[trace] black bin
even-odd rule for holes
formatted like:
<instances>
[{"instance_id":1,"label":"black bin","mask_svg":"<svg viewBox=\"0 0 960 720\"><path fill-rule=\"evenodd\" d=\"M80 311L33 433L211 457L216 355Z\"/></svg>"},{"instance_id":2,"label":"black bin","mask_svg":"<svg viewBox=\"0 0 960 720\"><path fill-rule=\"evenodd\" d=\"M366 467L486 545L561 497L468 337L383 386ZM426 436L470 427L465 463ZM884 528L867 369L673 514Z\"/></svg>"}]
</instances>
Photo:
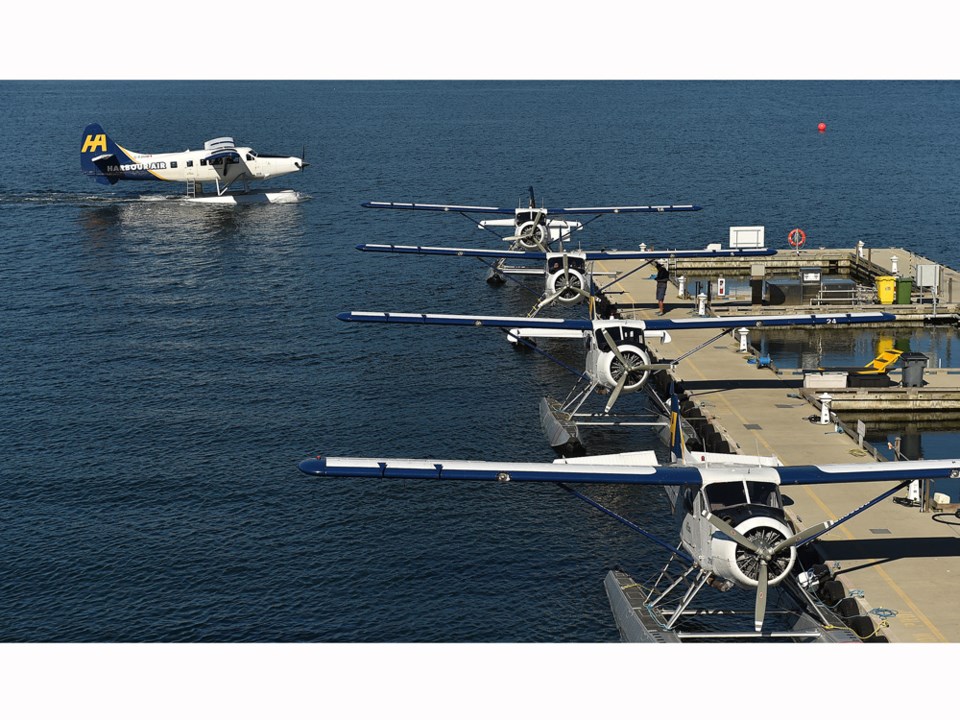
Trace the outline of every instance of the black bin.
<instances>
[{"instance_id":1,"label":"black bin","mask_svg":"<svg viewBox=\"0 0 960 720\"><path fill-rule=\"evenodd\" d=\"M902 387L921 387L924 385L923 374L928 361L928 357L922 353L910 352L901 354L900 361L903 365L902 372Z\"/></svg>"}]
</instances>

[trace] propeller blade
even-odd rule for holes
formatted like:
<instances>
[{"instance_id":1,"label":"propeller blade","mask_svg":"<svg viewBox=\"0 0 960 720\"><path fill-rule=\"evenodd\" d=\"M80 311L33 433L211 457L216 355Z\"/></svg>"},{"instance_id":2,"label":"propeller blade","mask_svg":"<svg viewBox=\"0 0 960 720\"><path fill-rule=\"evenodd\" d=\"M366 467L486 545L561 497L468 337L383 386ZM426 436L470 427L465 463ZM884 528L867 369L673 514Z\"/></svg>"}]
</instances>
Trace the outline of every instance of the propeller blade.
<instances>
[{"instance_id":1,"label":"propeller blade","mask_svg":"<svg viewBox=\"0 0 960 720\"><path fill-rule=\"evenodd\" d=\"M629 373L624 372L618 382L605 407L605 412L609 412L618 398L626 382Z\"/></svg>"},{"instance_id":2,"label":"propeller blade","mask_svg":"<svg viewBox=\"0 0 960 720\"><path fill-rule=\"evenodd\" d=\"M812 536L820 533L829 528L833 523L830 521L824 521L824 522L808 528L797 534L778 543L771 551L771 555L774 556L783 550L793 546Z\"/></svg>"},{"instance_id":3,"label":"propeller blade","mask_svg":"<svg viewBox=\"0 0 960 720\"><path fill-rule=\"evenodd\" d=\"M622 355L617 345L614 341L606 328L601 328L602 333L609 346L617 358L622 364L624 368L624 375L632 369L632 367Z\"/></svg>"},{"instance_id":4,"label":"propeller blade","mask_svg":"<svg viewBox=\"0 0 960 720\"><path fill-rule=\"evenodd\" d=\"M768 584L768 570L766 560L761 558L759 568L758 584L755 607L755 628L756 632L760 632L764 621Z\"/></svg>"},{"instance_id":5,"label":"propeller blade","mask_svg":"<svg viewBox=\"0 0 960 720\"><path fill-rule=\"evenodd\" d=\"M535 315L539 310L555 301L562 293L564 289L557 291L552 294L545 297L536 304L532 310L529 316Z\"/></svg>"},{"instance_id":6,"label":"propeller blade","mask_svg":"<svg viewBox=\"0 0 960 720\"><path fill-rule=\"evenodd\" d=\"M736 530L727 522L715 515L709 512L705 512L704 517L719 530L744 547L754 552L759 556L762 556L762 552L759 547L750 540Z\"/></svg>"}]
</instances>

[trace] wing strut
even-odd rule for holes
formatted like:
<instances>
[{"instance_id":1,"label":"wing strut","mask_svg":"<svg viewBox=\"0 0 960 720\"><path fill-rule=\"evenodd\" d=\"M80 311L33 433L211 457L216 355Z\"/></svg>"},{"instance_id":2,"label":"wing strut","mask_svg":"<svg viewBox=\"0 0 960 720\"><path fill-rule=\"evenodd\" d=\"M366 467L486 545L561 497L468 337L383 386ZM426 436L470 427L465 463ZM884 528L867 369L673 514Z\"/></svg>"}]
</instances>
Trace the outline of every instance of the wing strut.
<instances>
[{"instance_id":1,"label":"wing strut","mask_svg":"<svg viewBox=\"0 0 960 720\"><path fill-rule=\"evenodd\" d=\"M832 522L828 521L824 523L825 527L818 532L805 537L796 544L797 548L817 539L822 535L838 525L847 521L909 485L915 478L911 478L903 481L891 489L862 505L836 521Z\"/></svg>"},{"instance_id":2,"label":"wing strut","mask_svg":"<svg viewBox=\"0 0 960 720\"><path fill-rule=\"evenodd\" d=\"M672 554L687 562L692 563L693 559L677 548L654 535L644 530L635 523L627 519L589 497L575 490L562 482L558 482L557 485L579 499L627 526L639 533L648 539L664 548Z\"/></svg>"}]
</instances>

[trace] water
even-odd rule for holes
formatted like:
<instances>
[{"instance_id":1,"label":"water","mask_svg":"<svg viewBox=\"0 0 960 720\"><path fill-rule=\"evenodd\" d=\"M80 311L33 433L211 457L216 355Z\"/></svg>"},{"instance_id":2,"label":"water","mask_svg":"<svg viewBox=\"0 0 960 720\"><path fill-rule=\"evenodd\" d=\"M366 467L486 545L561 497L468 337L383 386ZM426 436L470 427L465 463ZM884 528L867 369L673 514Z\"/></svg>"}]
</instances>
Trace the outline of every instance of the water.
<instances>
[{"instance_id":1,"label":"water","mask_svg":"<svg viewBox=\"0 0 960 720\"><path fill-rule=\"evenodd\" d=\"M537 397L566 393L570 375L535 355L514 353L494 330L345 325L334 314L349 309L520 314L533 300L516 287L488 288L480 263L458 259L374 256L353 250L361 242L480 244L485 235L458 216L362 210L363 200L386 200L511 205L532 185L547 205L692 202L705 207L700 213L599 219L584 232L584 243L692 248L725 241L729 225L766 225L768 243L785 247L788 230L803 226L811 247L906 245L938 262L960 267L954 240L960 205L953 173L960 144L958 83L738 82L56 82L0 83L1 125L10 148L0 180L0 344L5 380L0 390L1 642L610 642L618 640L601 584L606 569L616 564L643 575L665 559L648 543L555 488L309 479L295 465L311 454L550 460L537 420ZM80 175L77 154L81 128L96 120L121 144L141 152L183 149L226 134L263 152L306 153L310 168L269 185L305 191L312 199L300 205L230 208L189 206L176 201L180 186L151 183L103 187ZM603 489L592 493L649 529L672 539L662 492L640 489ZM651 434L637 431L594 438L603 452L654 446ZM926 449L953 455L951 446L923 438Z\"/></svg>"}]
</instances>

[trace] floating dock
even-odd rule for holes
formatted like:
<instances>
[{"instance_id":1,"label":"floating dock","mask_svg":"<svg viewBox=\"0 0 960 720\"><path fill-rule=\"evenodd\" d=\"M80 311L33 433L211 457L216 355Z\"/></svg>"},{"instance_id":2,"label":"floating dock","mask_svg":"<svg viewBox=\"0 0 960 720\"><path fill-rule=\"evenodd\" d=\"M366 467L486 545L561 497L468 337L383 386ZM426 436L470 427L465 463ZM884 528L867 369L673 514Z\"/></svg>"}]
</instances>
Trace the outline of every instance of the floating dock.
<instances>
[{"instance_id":1,"label":"floating dock","mask_svg":"<svg viewBox=\"0 0 960 720\"><path fill-rule=\"evenodd\" d=\"M678 357L702 344L708 344L659 377L664 384L675 381L683 399L683 415L694 424L710 450L756 455L776 455L786 465L873 462L879 459L845 422L820 423L819 391L804 387L803 372L778 372L775 367L759 367L752 353L742 351L735 333L710 343L715 331L687 330L673 333L671 344L650 346L660 361ZM876 636L890 642L960 642L960 520L951 507L922 510L894 500L884 501L833 530L815 543L824 562L835 567L835 577L872 622ZM787 308L766 303L715 299L706 312L717 315L798 312L851 312L881 309L897 315L897 323L957 322L960 297L960 273L941 266L937 298L911 287L910 303L880 303L862 290L899 272L911 276L919 266L934 266L933 262L899 248L867 251L857 248L850 251L810 250L780 252L765 262L764 276L768 283L774 272L799 273L806 267L850 277L862 294L849 304L825 303L823 294L811 295L809 306ZM844 404L864 401L855 414L891 407L896 401L923 415L939 404L960 415L960 371L942 369L926 374L923 388L831 388L832 409L842 414ZM783 500L798 529L843 516L890 488L885 483L793 487ZM655 283L651 272L627 261L603 261L595 263L595 273L614 272L623 276L605 290L622 317L648 319L656 317ZM670 261L671 276L755 277L760 268L720 259L706 268ZM666 318L690 317L699 311L697 297L679 297L676 284L667 294ZM844 332L843 326L833 326L831 332Z\"/></svg>"}]
</instances>

